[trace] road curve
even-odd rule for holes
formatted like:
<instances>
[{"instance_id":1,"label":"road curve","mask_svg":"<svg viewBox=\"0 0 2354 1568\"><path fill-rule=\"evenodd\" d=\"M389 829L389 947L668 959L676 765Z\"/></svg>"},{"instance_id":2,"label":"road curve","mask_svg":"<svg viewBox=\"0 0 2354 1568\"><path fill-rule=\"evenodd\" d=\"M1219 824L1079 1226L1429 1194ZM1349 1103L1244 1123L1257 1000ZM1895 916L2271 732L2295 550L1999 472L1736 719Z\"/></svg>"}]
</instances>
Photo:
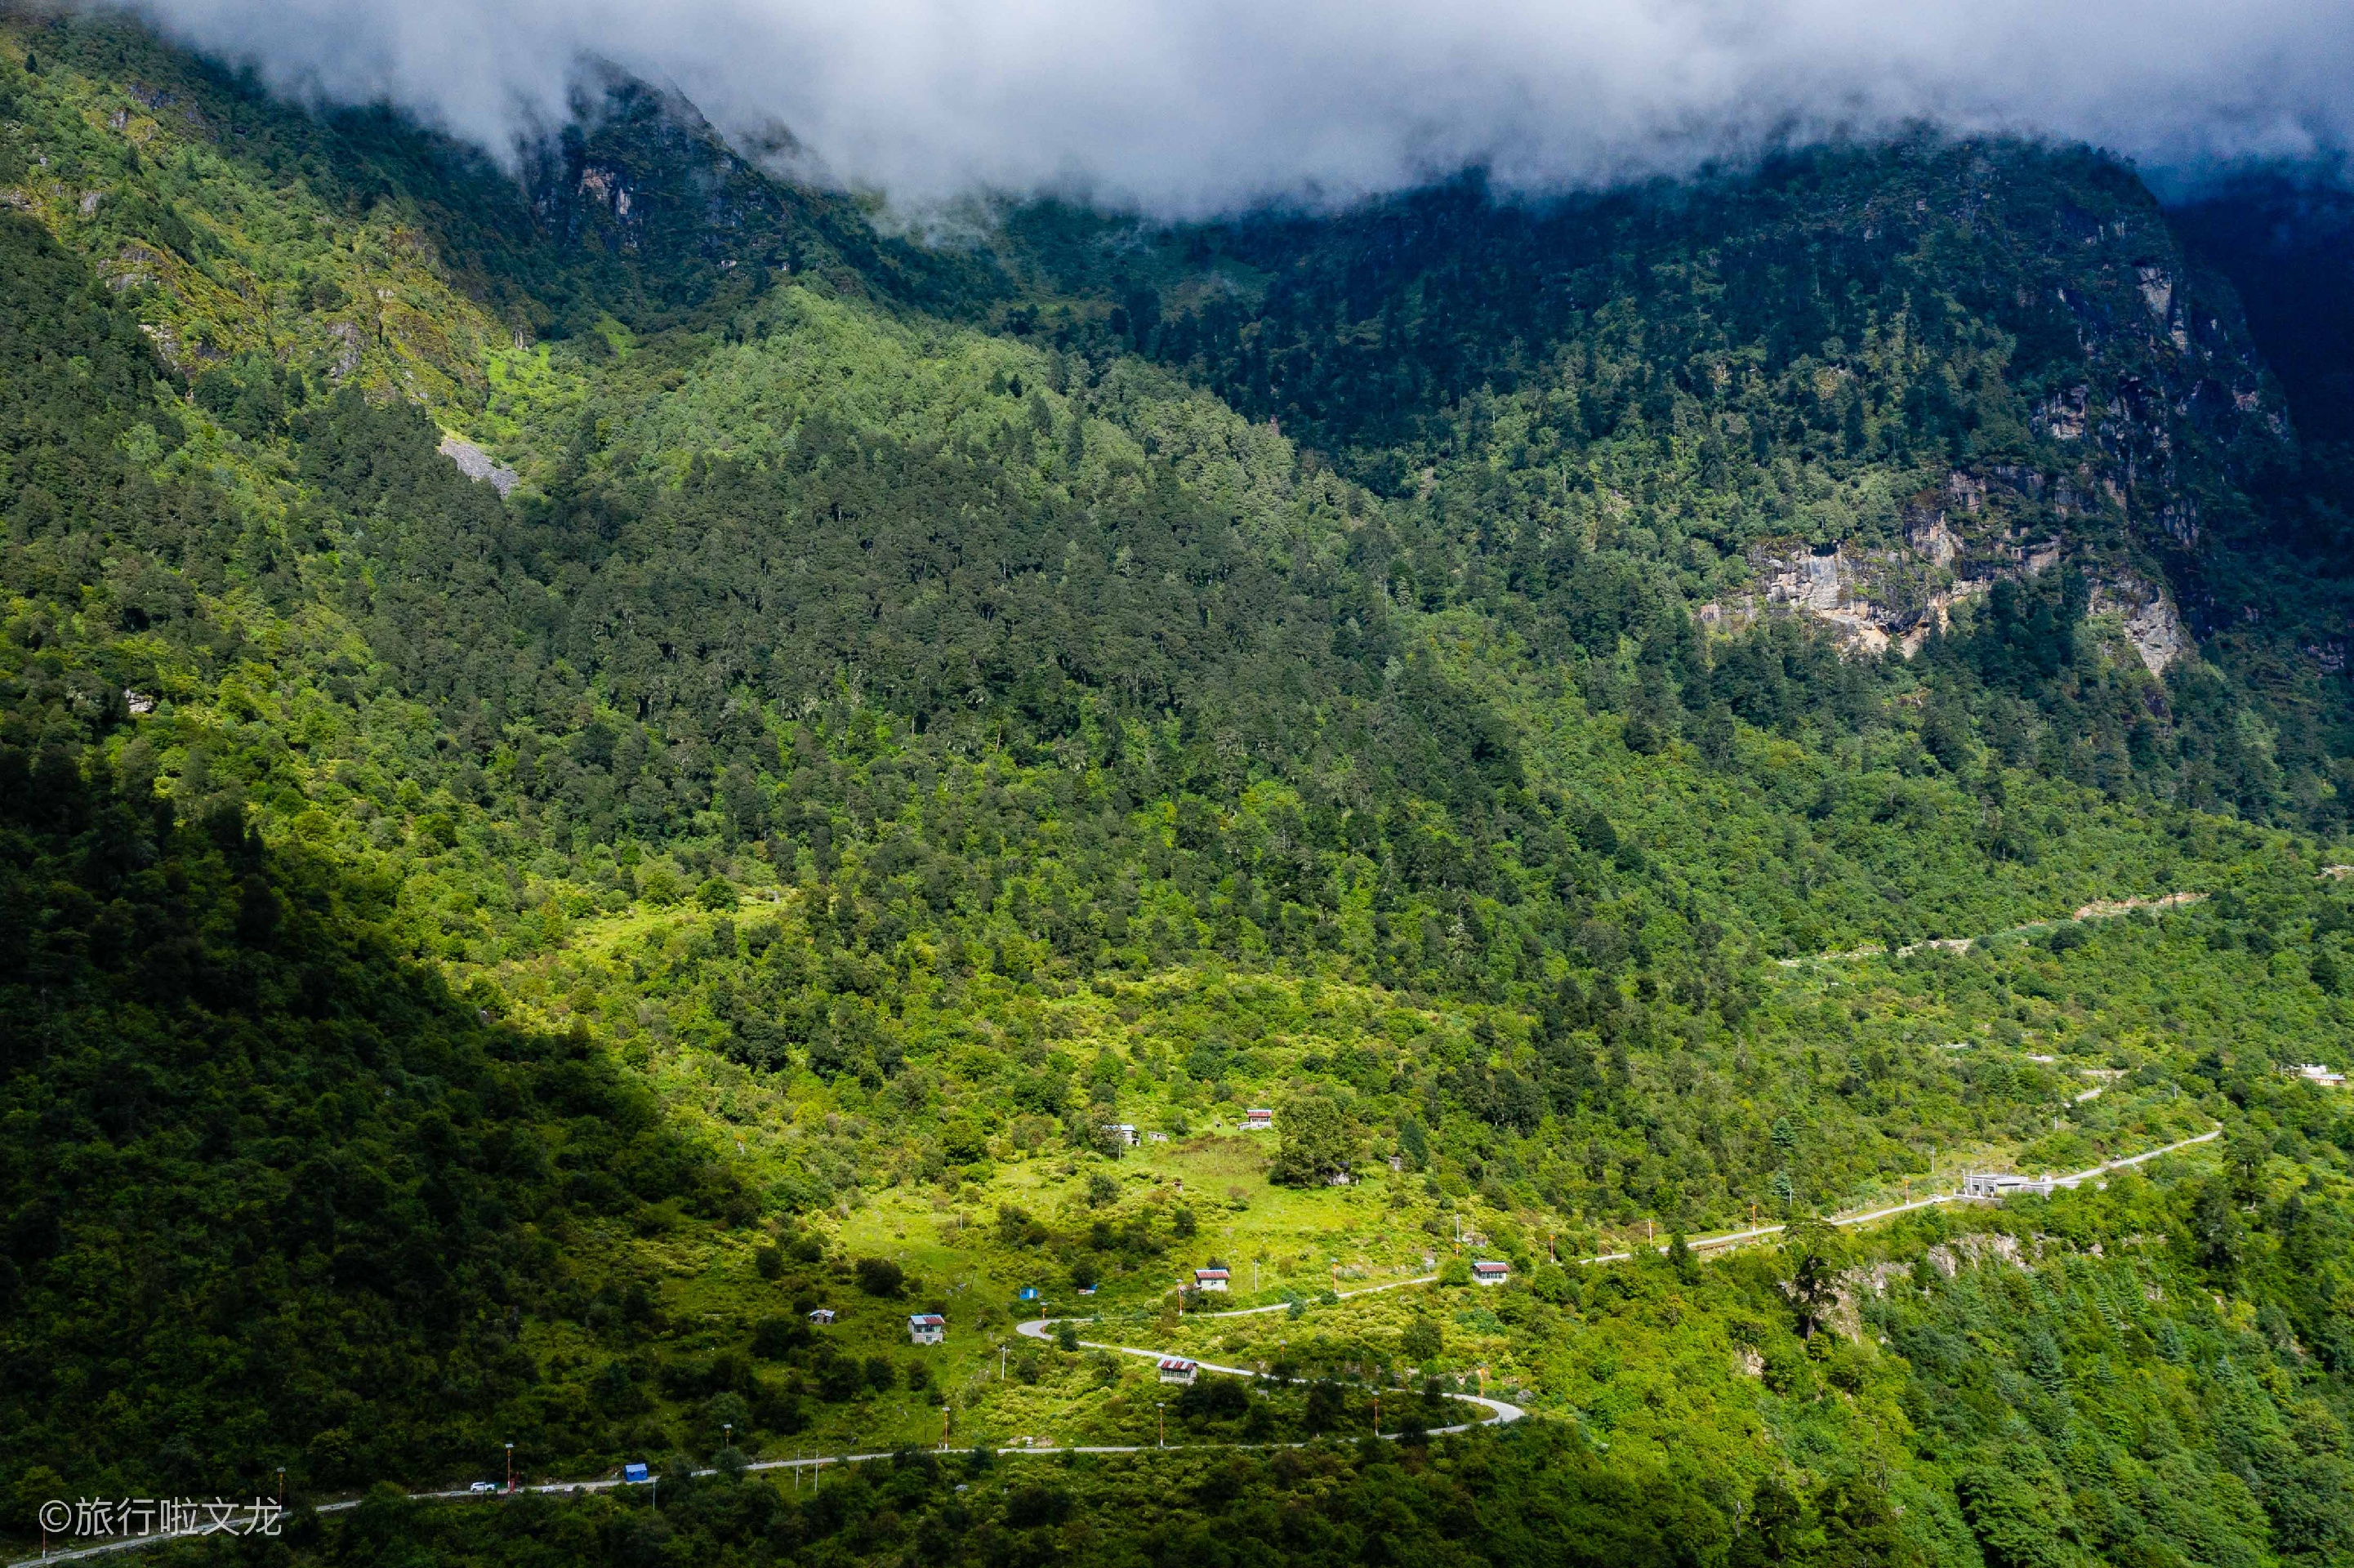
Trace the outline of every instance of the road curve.
<instances>
[{"instance_id":1,"label":"road curve","mask_svg":"<svg viewBox=\"0 0 2354 1568\"><path fill-rule=\"evenodd\" d=\"M1172 1351L1149 1349L1080 1340L1081 1347L1157 1360L1167 1358L1188 1360L1202 1370L1266 1381L1303 1382L1307 1379L1278 1380L1255 1369L1223 1365ZM1483 1420L1429 1429L1433 1435L1468 1431L1479 1425L1500 1425L1522 1419L1527 1412L1521 1406L1483 1395L1450 1393L1447 1396L1483 1407L1490 1413ZM1090 1321L1083 1319L1041 1319L1017 1323L1016 1332L1034 1339L1045 1340L1057 1323ZM1190 1314L1193 1317L1233 1318L1287 1308L1288 1302L1267 1307ZM1411 1284L1428 1283L1435 1275L1340 1294L1346 1296L1363 1295ZM1377 1434L1394 1439L1398 1434Z\"/></svg>"}]
</instances>

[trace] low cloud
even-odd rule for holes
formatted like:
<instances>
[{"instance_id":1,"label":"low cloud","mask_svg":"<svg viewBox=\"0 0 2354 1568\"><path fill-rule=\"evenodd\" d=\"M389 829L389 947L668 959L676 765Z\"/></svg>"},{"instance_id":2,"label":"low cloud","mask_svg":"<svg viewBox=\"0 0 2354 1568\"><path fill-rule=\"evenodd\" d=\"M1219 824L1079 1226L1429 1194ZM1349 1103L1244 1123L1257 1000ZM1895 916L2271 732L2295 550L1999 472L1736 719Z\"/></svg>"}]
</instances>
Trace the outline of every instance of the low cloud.
<instances>
[{"instance_id":1,"label":"low cloud","mask_svg":"<svg viewBox=\"0 0 2354 1568\"><path fill-rule=\"evenodd\" d=\"M837 177L922 203L975 189L1062 190L1171 214L1199 214L1271 197L1345 198L1484 163L1516 185L1558 186L1678 169L1780 140L1886 131L1912 122L2096 142L2167 175L2249 158L2316 156L2344 149L2354 128L2354 0L137 0L134 7L183 42L255 66L280 90L340 101L390 101L497 151L564 115L570 87L597 58L678 90L732 133L784 125Z\"/></svg>"}]
</instances>

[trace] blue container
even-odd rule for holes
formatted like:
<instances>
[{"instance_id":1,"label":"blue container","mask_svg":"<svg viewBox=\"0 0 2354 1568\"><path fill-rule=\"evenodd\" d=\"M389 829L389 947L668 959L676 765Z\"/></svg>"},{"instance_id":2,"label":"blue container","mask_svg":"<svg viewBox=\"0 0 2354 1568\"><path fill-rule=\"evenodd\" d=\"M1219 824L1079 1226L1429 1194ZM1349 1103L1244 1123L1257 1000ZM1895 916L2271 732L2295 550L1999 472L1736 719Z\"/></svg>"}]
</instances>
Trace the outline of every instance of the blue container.
<instances>
[{"instance_id":1,"label":"blue container","mask_svg":"<svg viewBox=\"0 0 2354 1568\"><path fill-rule=\"evenodd\" d=\"M1038 1298L1040 1294L1036 1287L1025 1287L1017 1291L1017 1300L1031 1301Z\"/></svg>"},{"instance_id":2,"label":"blue container","mask_svg":"<svg viewBox=\"0 0 2354 1568\"><path fill-rule=\"evenodd\" d=\"M624 1481L629 1482L643 1482L649 1479L649 1469L645 1463L639 1462L624 1464Z\"/></svg>"}]
</instances>

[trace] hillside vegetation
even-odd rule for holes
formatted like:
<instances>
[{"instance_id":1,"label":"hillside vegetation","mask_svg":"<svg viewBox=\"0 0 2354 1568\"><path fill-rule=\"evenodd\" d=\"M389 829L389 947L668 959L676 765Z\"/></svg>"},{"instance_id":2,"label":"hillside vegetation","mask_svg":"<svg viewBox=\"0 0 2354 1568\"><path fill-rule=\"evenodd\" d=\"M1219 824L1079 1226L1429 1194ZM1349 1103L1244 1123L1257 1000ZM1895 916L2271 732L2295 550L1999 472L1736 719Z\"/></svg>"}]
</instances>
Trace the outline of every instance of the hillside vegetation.
<instances>
[{"instance_id":1,"label":"hillside vegetation","mask_svg":"<svg viewBox=\"0 0 2354 1568\"><path fill-rule=\"evenodd\" d=\"M376 1490L355 1510L295 1520L304 1560L1332 1560L2246 1563L2354 1560L2347 1097L2281 1071L2342 1056L2353 935L2335 502L2237 314L2128 172L2090 153L1992 143L1843 149L1685 186L1519 207L1467 182L1330 218L1271 215L1168 233L1053 206L1010 209L962 249L884 236L854 201L773 181L675 102L630 82L514 175L385 113L311 116L120 24L8 17L0 34L0 1312L1 1536L52 1495ZM1949 1189L1962 1170L2076 1171L2221 1126L2225 1136L2094 1189L1838 1232L1816 1220ZM507 1443L535 1478L666 1466L661 1493L436 1510L390 1494L495 1473ZM1147 1362L1013 1333L1039 1313L1089 1317L1088 1340L1261 1365L1282 1380L1163 1392ZM1484 1384L1532 1410L1515 1429L1425 1440ZM808 1490L747 1460L906 1449ZM1023 1440L1151 1445L1167 1403L1182 1455L997 1455ZM1786 1235L1708 1259L1644 1245L1786 1220ZM1214 1260L1258 1317L1218 1319L1176 1287ZM1767 592L1816 560L1850 574L1829 604ZM1458 1284L1472 1255L1511 1261L1500 1292ZM513 471L512 487L468 479L451 439ZM948 1317L946 1345L907 1342L916 1310Z\"/></svg>"}]
</instances>

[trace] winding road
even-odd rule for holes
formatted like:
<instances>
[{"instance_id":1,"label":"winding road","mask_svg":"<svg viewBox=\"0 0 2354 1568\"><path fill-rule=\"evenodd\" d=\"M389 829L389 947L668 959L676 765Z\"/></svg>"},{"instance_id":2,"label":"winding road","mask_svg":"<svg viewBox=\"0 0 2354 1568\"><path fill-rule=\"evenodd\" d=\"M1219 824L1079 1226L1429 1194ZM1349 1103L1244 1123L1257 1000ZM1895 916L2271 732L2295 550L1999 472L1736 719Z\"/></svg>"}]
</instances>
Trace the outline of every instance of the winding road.
<instances>
[{"instance_id":1,"label":"winding road","mask_svg":"<svg viewBox=\"0 0 2354 1568\"><path fill-rule=\"evenodd\" d=\"M71 1562L156 1544L202 1531L127 1537L9 1563L5 1568L41 1568L41 1564ZM2069 1187L2216 1139L2224 1131L2220 1124L2207 1133L2055 1179L2054 1185ZM819 1470L828 1466L883 1461L895 1457L892 1450L758 1461L746 1465L747 1471ZM1488 1414L1479 1420L1430 1430L1433 1436L1517 1422L1527 1414L1525 1409L1497 1398L1457 1393L1447 1396L1483 1408ZM1206 1371L1259 1379L1269 1377L1252 1369L1220 1365L1170 1351L1081 1340L1083 1347L1150 1359L1181 1358ZM1970 1201L1965 1193L1950 1192L1829 1220L1837 1226L1857 1226L1942 1203ZM1123 1454L1188 1446L1182 1445L1043 1446L997 1450L1006 1456L1062 1453ZM560 1497L588 1494L641 1483L605 1478L519 1487L515 1492ZM1779 1224L1690 1240L1687 1245L1697 1253L1770 1237L1787 1228ZM411 1500L461 1500L516 1495L504 1492L478 1493L463 1489L408 1493ZM1032 1339L1047 1340L1057 1324L1094 1319L1042 1318L1018 1323L1017 1333ZM1338 1293L1341 1299L1434 1282L1433 1273ZM1191 1316L1236 1319L1288 1309L1288 1301ZM1627 1261L1636 1255L1623 1251L1575 1260L1585 1266ZM319 1503L314 1511L325 1515L355 1508L360 1499ZM1296 1444L1239 1445L1217 1444L1193 1446L1300 1446ZM717 1473L706 1467L692 1473L700 1477ZM1394 1441L1400 1434L1379 1434ZM1664 1254L1667 1244L1651 1249Z\"/></svg>"},{"instance_id":2,"label":"winding road","mask_svg":"<svg viewBox=\"0 0 2354 1568\"><path fill-rule=\"evenodd\" d=\"M1222 1365L1172 1351L1154 1350L1080 1340L1080 1346L1155 1360L1182 1358L1202 1370L1266 1381L1306 1382L1302 1379L1278 1380L1255 1369ZM1467 1431L1478 1425L1499 1425L1522 1419L1527 1413L1522 1407L1487 1396L1456 1393L1447 1396L1482 1407L1490 1413L1483 1420L1429 1429L1432 1435ZM1057 1323L1089 1321L1082 1319L1041 1319L1018 1323L1018 1334L1044 1340ZM1196 1312L1188 1316L1194 1318L1236 1318L1288 1309L1288 1304L1280 1302L1267 1306L1218 1312ZM1425 1276L1339 1294L1343 1298L1430 1282L1437 1276ZM1082 1449L1087 1452L1136 1452L1141 1447ZM1401 1434L1374 1434L1393 1441ZM1247 1446L1295 1446L1299 1445L1247 1445Z\"/></svg>"}]
</instances>

